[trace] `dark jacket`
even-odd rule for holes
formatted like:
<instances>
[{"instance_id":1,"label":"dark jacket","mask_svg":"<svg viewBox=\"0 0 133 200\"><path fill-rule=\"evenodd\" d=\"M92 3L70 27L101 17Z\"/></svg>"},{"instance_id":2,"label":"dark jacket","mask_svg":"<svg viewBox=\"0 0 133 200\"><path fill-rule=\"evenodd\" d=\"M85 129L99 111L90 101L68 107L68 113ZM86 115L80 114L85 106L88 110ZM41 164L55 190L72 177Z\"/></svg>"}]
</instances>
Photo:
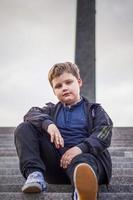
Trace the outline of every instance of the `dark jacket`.
<instances>
[{"instance_id":1,"label":"dark jacket","mask_svg":"<svg viewBox=\"0 0 133 200\"><path fill-rule=\"evenodd\" d=\"M108 181L109 182L111 177L112 169L112 165L110 155L107 149L110 145L111 144L112 128L113 124L112 121L108 115L101 106L102 105L94 103L90 103L87 99L83 97L84 102L84 106L87 118L88 118L88 136L89 137L85 138L83 142L77 145L82 151L84 153L90 153L94 155L103 165L107 175ZM42 108L36 107L32 107L24 117L24 121L28 121L33 125L40 131L46 131L49 124L54 123L57 115L61 107L61 103L60 102L56 104L50 103L46 104L46 106Z\"/></svg>"}]
</instances>

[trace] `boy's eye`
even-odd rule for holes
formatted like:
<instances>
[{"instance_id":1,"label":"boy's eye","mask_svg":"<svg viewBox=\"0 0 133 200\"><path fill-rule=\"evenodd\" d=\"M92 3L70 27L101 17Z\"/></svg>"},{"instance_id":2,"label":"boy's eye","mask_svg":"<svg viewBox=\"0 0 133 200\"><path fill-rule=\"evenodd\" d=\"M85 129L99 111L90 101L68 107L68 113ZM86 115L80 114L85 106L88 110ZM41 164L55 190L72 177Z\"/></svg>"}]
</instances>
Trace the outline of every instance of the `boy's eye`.
<instances>
[{"instance_id":1,"label":"boy's eye","mask_svg":"<svg viewBox=\"0 0 133 200\"><path fill-rule=\"evenodd\" d=\"M55 89L58 89L62 87L62 85L61 84L57 84L56 86L55 84Z\"/></svg>"},{"instance_id":2,"label":"boy's eye","mask_svg":"<svg viewBox=\"0 0 133 200\"><path fill-rule=\"evenodd\" d=\"M67 82L66 80L66 84L68 84L68 85L72 83L73 81L72 80L68 80Z\"/></svg>"}]
</instances>

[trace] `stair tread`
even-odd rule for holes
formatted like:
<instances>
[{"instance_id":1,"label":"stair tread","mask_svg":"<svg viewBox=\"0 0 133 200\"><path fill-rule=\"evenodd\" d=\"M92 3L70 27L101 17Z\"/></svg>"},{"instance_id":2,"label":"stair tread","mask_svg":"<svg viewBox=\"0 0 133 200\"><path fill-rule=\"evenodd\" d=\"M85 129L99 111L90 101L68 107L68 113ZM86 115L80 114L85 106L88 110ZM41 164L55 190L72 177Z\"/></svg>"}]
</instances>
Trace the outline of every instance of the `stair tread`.
<instances>
[{"instance_id":1,"label":"stair tread","mask_svg":"<svg viewBox=\"0 0 133 200\"><path fill-rule=\"evenodd\" d=\"M19 200L52 200L50 199L59 200L70 200L71 198L71 193L49 193L43 192L45 193L37 194L31 194L15 193L0 193L0 197L1 199L12 200L16 199ZM133 198L133 193L100 193L99 195L99 199L102 200L108 199L109 200L119 200L121 198L127 200L132 200Z\"/></svg>"}]
</instances>

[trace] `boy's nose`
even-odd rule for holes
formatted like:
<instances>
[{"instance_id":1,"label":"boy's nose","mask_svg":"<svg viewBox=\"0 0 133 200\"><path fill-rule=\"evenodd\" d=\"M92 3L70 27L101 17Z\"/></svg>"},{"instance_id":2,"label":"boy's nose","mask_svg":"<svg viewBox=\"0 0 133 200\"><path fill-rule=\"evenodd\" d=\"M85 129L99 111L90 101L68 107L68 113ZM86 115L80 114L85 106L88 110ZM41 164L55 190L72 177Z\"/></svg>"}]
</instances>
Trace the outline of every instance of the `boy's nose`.
<instances>
[{"instance_id":1,"label":"boy's nose","mask_svg":"<svg viewBox=\"0 0 133 200\"><path fill-rule=\"evenodd\" d=\"M62 87L63 91L68 89L66 85L64 83Z\"/></svg>"}]
</instances>

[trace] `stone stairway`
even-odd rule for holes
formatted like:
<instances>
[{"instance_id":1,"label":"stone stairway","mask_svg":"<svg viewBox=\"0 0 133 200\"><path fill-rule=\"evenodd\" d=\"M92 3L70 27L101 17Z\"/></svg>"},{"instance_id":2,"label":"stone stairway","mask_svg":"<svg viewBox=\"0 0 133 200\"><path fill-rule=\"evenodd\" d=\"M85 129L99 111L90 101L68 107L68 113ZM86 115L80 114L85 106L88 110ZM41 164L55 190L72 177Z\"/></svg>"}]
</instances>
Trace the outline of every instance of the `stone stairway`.
<instances>
[{"instance_id":1,"label":"stone stairway","mask_svg":"<svg viewBox=\"0 0 133 200\"><path fill-rule=\"evenodd\" d=\"M48 185L46 192L39 194L24 194L21 192L21 188L25 180L21 175L19 169L19 165L17 156L16 151L14 145L14 140L13 135L14 127L1 127L0 130L0 200L50 200L54 199L55 200L71 200L71 189L70 185ZM118 127L113 129L113 134L111 147L109 149L112 157L113 165L113 174L111 182L109 187L109 191L107 191L105 186L101 186L100 191L99 200L133 200L133 127L122 127L120 128Z\"/></svg>"}]
</instances>

